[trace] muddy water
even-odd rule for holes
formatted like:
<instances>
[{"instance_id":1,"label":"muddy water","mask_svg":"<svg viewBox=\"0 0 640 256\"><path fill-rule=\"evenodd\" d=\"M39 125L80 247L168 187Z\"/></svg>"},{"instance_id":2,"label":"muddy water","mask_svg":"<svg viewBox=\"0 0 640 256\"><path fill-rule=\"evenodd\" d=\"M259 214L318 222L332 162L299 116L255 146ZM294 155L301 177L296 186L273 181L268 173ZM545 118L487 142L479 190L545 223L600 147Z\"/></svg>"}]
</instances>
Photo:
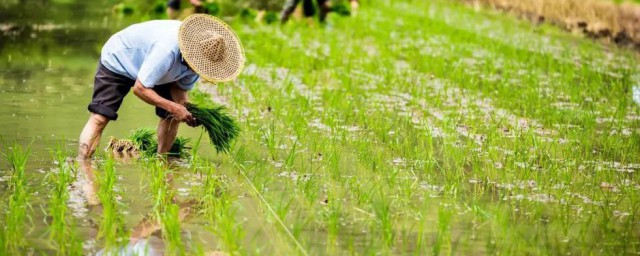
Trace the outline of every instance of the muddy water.
<instances>
[{"instance_id":1,"label":"muddy water","mask_svg":"<svg viewBox=\"0 0 640 256\"><path fill-rule=\"evenodd\" d=\"M98 62L101 47L111 34L139 20L111 13L115 1L88 1L10 0L0 3L0 142L2 152L15 142L23 146L30 145L31 153L27 167L33 210L32 215L34 229L28 231L29 245L34 252L48 252L46 229L47 216L39 208L46 209L47 196L50 186L44 181L46 175L55 167L49 151L61 146L69 150L69 157L73 157L77 144L77 138L89 114L87 106L91 99L94 75ZM119 179L117 186L122 195L121 203L127 207L122 209L128 228L132 227L150 212L151 207L150 196L140 181L145 179L140 165L119 161L116 167ZM104 147L109 136L124 138L134 129L145 127L155 127L158 121L153 108L130 93L119 112L120 118L106 127L100 148ZM100 216L99 210L87 206L79 188L84 184L77 182L70 186L71 199L68 205L76 219L77 230L82 239L86 252L97 252L101 246L95 239ZM183 227L190 237L204 232L200 225L186 223ZM187 191L185 183L195 178L185 174L175 180L175 188ZM197 139L201 130L184 127L178 135ZM9 164L3 159L0 163L0 177L5 176ZM213 156L213 151L205 145L201 152L203 156ZM6 195L6 180L0 183L0 195ZM184 198L189 198L189 193L182 193Z\"/></svg>"}]
</instances>

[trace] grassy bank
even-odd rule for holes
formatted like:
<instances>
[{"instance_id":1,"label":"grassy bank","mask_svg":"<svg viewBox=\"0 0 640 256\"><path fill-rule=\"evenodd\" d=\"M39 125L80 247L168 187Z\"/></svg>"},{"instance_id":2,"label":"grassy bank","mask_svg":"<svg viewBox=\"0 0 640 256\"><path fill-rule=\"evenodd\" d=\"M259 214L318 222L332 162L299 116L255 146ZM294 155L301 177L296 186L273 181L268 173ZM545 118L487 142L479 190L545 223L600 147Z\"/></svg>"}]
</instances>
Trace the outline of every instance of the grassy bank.
<instances>
[{"instance_id":1,"label":"grassy bank","mask_svg":"<svg viewBox=\"0 0 640 256\"><path fill-rule=\"evenodd\" d=\"M637 1L617 1L595 0L561 0L557 1L553 0L467 0L466 2L471 3L477 6L483 4L520 15L537 22L550 22L558 25L571 31L581 32L591 37L604 39L611 42L624 45L630 45L637 48L640 44L640 7Z\"/></svg>"}]
</instances>

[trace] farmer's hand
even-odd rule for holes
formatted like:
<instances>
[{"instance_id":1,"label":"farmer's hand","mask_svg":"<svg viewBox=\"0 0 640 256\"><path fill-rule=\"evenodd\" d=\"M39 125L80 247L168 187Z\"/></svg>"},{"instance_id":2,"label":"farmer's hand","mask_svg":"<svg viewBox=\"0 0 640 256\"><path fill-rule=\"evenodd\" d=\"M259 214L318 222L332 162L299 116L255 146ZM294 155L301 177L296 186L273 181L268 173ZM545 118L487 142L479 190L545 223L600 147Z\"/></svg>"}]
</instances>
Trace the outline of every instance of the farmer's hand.
<instances>
[{"instance_id":1,"label":"farmer's hand","mask_svg":"<svg viewBox=\"0 0 640 256\"><path fill-rule=\"evenodd\" d=\"M192 5L197 7L202 6L202 2L198 0L192 0L190 1Z\"/></svg>"},{"instance_id":2,"label":"farmer's hand","mask_svg":"<svg viewBox=\"0 0 640 256\"><path fill-rule=\"evenodd\" d=\"M171 113L173 116L173 118L181 122L184 122L191 126L193 126L196 124L196 120L192 115L186 108L184 105L178 104L176 103Z\"/></svg>"}]
</instances>

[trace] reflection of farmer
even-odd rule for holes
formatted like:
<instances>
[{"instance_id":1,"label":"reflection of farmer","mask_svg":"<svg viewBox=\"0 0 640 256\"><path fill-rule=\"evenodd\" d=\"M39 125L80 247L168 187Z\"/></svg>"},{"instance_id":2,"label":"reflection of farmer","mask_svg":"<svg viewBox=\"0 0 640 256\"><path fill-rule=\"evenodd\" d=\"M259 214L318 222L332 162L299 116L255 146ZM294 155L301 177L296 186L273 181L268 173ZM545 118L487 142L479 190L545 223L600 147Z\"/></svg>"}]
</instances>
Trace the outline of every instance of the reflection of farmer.
<instances>
[{"instance_id":1,"label":"reflection of farmer","mask_svg":"<svg viewBox=\"0 0 640 256\"><path fill-rule=\"evenodd\" d=\"M244 63L244 55L239 40L226 24L214 17L203 14L196 14L187 18L184 22L168 20L150 21L133 25L113 35L103 47L100 61L94 83L93 99L88 108L91 114L80 136L78 158L82 160L91 158L99 142L102 132L110 120L116 120L118 116L117 112L125 97L132 87L135 95L147 103L156 107L156 115L161 118L157 129L158 141L158 153L167 153L175 139L179 123L184 121L193 126L196 121L183 105L188 100L187 91L192 89L200 76L209 81L220 82L233 79L239 74Z\"/></svg>"},{"instance_id":2,"label":"reflection of farmer","mask_svg":"<svg viewBox=\"0 0 640 256\"><path fill-rule=\"evenodd\" d=\"M169 19L176 19L178 16L181 4L181 0L169 0L167 3L167 15ZM195 9L195 13L203 13L204 9L200 0L190 0L191 5L193 5Z\"/></svg>"},{"instance_id":3,"label":"reflection of farmer","mask_svg":"<svg viewBox=\"0 0 640 256\"><path fill-rule=\"evenodd\" d=\"M138 256L140 255L155 256L167 255L168 253L165 249L165 241L160 237L152 235L156 232L162 229L162 223L154 217L147 217L139 222L132 230L130 234L129 243L117 248L104 248L96 253L97 256L109 255L128 256ZM181 223L191 216L195 212L194 208L198 206L196 201L192 200L188 200L177 204L178 208L178 221Z\"/></svg>"},{"instance_id":4,"label":"reflection of farmer","mask_svg":"<svg viewBox=\"0 0 640 256\"><path fill-rule=\"evenodd\" d=\"M143 255L152 256L169 254L165 250L165 241L159 236L153 234L162 229L163 224L156 214L151 214L139 222L131 231L129 235L129 242L121 246L113 248L104 248L96 253L97 256L110 255L126 256ZM177 207L177 222L182 223L200 211L201 202L193 199L179 200L175 196L171 198L171 203L157 209L163 214L167 211L167 207ZM89 192L83 187L83 192L86 198L88 205L96 206L89 209L100 215L104 212L100 202L97 198L97 195L92 193L91 191L98 191L95 174L85 177L92 188ZM167 194L175 194L174 184L173 183L174 179L168 174L165 181L167 185ZM94 173L93 169L89 165L88 169L83 169L90 172L85 174ZM206 255L220 253L211 251ZM94 227L99 231L99 226Z\"/></svg>"}]
</instances>

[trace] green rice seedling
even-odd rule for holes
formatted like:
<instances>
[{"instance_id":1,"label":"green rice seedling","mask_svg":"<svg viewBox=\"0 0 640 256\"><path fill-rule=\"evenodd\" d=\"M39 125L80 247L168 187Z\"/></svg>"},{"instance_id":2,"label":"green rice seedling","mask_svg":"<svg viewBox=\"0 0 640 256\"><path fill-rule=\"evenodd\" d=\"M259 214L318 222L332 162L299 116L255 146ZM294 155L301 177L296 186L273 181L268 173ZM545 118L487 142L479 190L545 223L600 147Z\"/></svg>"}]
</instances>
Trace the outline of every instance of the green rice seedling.
<instances>
[{"instance_id":1,"label":"green rice seedling","mask_svg":"<svg viewBox=\"0 0 640 256\"><path fill-rule=\"evenodd\" d=\"M3 247L3 251L10 253L19 253L22 247L27 244L25 237L25 222L28 217L27 210L29 206L29 200L30 196L27 187L27 178L25 173L27 160L30 154L30 147L25 150L15 142L10 148L6 149L6 156L11 168L11 170L8 187L9 196L7 208L7 213L4 214Z\"/></svg>"},{"instance_id":2,"label":"green rice seedling","mask_svg":"<svg viewBox=\"0 0 640 256\"><path fill-rule=\"evenodd\" d=\"M187 145L191 140L192 139L181 137L177 137L172 145L172 146L169 151L169 155L181 158L185 158L189 156L189 152L191 148Z\"/></svg>"},{"instance_id":3,"label":"green rice seedling","mask_svg":"<svg viewBox=\"0 0 640 256\"><path fill-rule=\"evenodd\" d=\"M163 238L168 242L167 250L169 254L174 255L186 255L186 251L184 243L181 236L180 213L180 207L175 204L170 204L165 207L159 213L159 219L162 225Z\"/></svg>"},{"instance_id":4,"label":"green rice seedling","mask_svg":"<svg viewBox=\"0 0 640 256\"><path fill-rule=\"evenodd\" d=\"M329 244L335 244L340 234L341 226L341 219L344 214L342 210L343 207L341 201L336 197L330 197L327 201L327 208L325 211L324 215L326 215L327 221L328 238Z\"/></svg>"},{"instance_id":5,"label":"green rice seedling","mask_svg":"<svg viewBox=\"0 0 640 256\"><path fill-rule=\"evenodd\" d=\"M162 160L155 159L147 164L147 168L150 172L151 176L150 190L152 193L152 197L154 201L153 208L156 212L159 218L159 213L161 213L167 205L171 204L173 200L175 194L168 183L169 176L172 175L170 169L166 167Z\"/></svg>"},{"instance_id":6,"label":"green rice seedling","mask_svg":"<svg viewBox=\"0 0 640 256\"><path fill-rule=\"evenodd\" d=\"M235 122L228 114L224 113L224 107L222 106L211 108L203 108L193 104L186 104L187 109L208 134L211 142L218 152L227 152L229 149L233 140L239 133L239 127Z\"/></svg>"},{"instance_id":7,"label":"green rice seedling","mask_svg":"<svg viewBox=\"0 0 640 256\"><path fill-rule=\"evenodd\" d=\"M58 249L56 253L59 255L82 255L82 249L81 241L76 232L75 222L68 218L69 210L67 204L69 197L68 187L73 181L73 168L67 160L65 151L59 148L51 153L57 165L57 172L49 174L48 178L53 185L49 207L49 213L52 219L49 229L49 237L55 244Z\"/></svg>"},{"instance_id":8,"label":"green rice seedling","mask_svg":"<svg viewBox=\"0 0 640 256\"><path fill-rule=\"evenodd\" d=\"M444 252L444 255L451 255L452 251L451 244L451 233L450 229L451 225L451 219L452 215L451 210L445 208L445 207L441 207L438 211L438 219L437 223L438 227L438 233L433 248L433 255L440 255Z\"/></svg>"},{"instance_id":9,"label":"green rice seedling","mask_svg":"<svg viewBox=\"0 0 640 256\"><path fill-rule=\"evenodd\" d=\"M229 191L229 186L222 178L215 175L213 167L206 161L203 165L203 174L204 180L202 190L202 195L199 200L205 216L210 222L215 224L211 226L211 232L215 234L223 250L232 255L241 254L245 254L242 245L243 238L245 234L242 223L236 219L236 211L234 208L232 198Z\"/></svg>"},{"instance_id":10,"label":"green rice seedling","mask_svg":"<svg viewBox=\"0 0 640 256\"><path fill-rule=\"evenodd\" d=\"M376 219L376 224L379 226L374 230L379 230L386 245L390 248L394 246L394 242L395 234L393 228L393 216L391 216L391 208L390 203L387 198L380 197L371 202L373 211L375 215Z\"/></svg>"},{"instance_id":11,"label":"green rice seedling","mask_svg":"<svg viewBox=\"0 0 640 256\"><path fill-rule=\"evenodd\" d=\"M139 151L143 153L144 156L154 156L157 152L157 148L158 146L155 134L155 131L149 128L140 128L135 130L130 134L129 138L136 146ZM189 150L191 149L188 145L191 139L182 137L177 137L171 147L169 151L168 155L183 158L189 157Z\"/></svg>"},{"instance_id":12,"label":"green rice seedling","mask_svg":"<svg viewBox=\"0 0 640 256\"><path fill-rule=\"evenodd\" d=\"M296 154L297 154L296 150L298 142L296 141L294 141L292 147L291 145L291 149L287 154L285 161L285 165L289 167L292 167L296 158Z\"/></svg>"},{"instance_id":13,"label":"green rice seedling","mask_svg":"<svg viewBox=\"0 0 640 256\"><path fill-rule=\"evenodd\" d=\"M157 151L157 142L155 138L155 131L149 128L140 128L135 130L130 134L129 139L133 141L138 147L140 151L147 152L153 152L155 155L155 151Z\"/></svg>"},{"instance_id":14,"label":"green rice seedling","mask_svg":"<svg viewBox=\"0 0 640 256\"><path fill-rule=\"evenodd\" d=\"M117 250L126 242L123 238L127 236L127 232L125 226L124 218L121 213L119 207L116 197L118 196L116 191L114 190L117 180L115 165L115 161L108 153L102 168L102 172L98 177L98 183L99 187L98 196L102 206L102 214L98 234L98 238L104 240L105 247L104 247L107 252Z\"/></svg>"},{"instance_id":15,"label":"green rice seedling","mask_svg":"<svg viewBox=\"0 0 640 256\"><path fill-rule=\"evenodd\" d=\"M175 191L172 185L174 170L166 166L164 161L157 159L147 163L147 168L150 172L151 176L151 180L150 189L153 201L153 206L154 218L161 224L163 237L167 244L168 253L174 255L184 255L188 253L187 245L183 240L181 229L181 224L193 210L191 204L180 205L176 202L178 199ZM189 249L195 249L197 252L197 247L193 248L190 244Z\"/></svg>"},{"instance_id":16,"label":"green rice seedling","mask_svg":"<svg viewBox=\"0 0 640 256\"><path fill-rule=\"evenodd\" d=\"M429 208L431 201L425 198L422 198L422 202L416 204L419 209L416 218L417 223L415 241L415 248L414 255L422 255L426 253L428 248L427 247L427 232L428 232L427 228L428 222L427 218L430 208Z\"/></svg>"},{"instance_id":17,"label":"green rice seedling","mask_svg":"<svg viewBox=\"0 0 640 256\"><path fill-rule=\"evenodd\" d=\"M267 128L262 128L260 129L262 142L266 145L271 158L271 160L276 160L278 156L277 157L278 153L277 148L279 142L277 139L278 137L276 133L276 127L274 123L270 123Z\"/></svg>"}]
</instances>

